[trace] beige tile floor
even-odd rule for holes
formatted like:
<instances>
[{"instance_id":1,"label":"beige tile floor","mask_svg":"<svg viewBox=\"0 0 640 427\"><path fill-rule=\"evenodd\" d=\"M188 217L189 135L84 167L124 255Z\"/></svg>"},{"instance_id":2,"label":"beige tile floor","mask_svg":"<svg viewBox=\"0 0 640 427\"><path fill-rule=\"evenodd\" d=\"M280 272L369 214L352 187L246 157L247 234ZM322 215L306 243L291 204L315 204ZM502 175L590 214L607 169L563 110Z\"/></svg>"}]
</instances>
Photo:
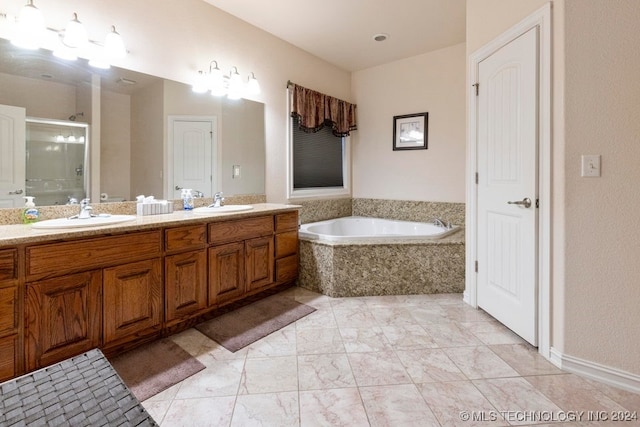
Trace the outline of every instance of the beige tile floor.
<instances>
[{"instance_id":1,"label":"beige tile floor","mask_svg":"<svg viewBox=\"0 0 640 427\"><path fill-rule=\"evenodd\" d=\"M588 422L591 417L637 411L640 417L640 396L562 372L537 354L536 350L482 311L473 309L464 304L459 294L341 298L331 298L299 288L292 288L280 294L315 307L317 311L235 353L231 353L193 328L171 338L207 366L204 370L144 402L144 406L163 427L174 426L461 426L546 425L563 419L563 426L612 425L623 427L640 425L640 421ZM544 418L539 423L531 420L536 416ZM476 420L463 420L467 413Z\"/></svg>"}]
</instances>

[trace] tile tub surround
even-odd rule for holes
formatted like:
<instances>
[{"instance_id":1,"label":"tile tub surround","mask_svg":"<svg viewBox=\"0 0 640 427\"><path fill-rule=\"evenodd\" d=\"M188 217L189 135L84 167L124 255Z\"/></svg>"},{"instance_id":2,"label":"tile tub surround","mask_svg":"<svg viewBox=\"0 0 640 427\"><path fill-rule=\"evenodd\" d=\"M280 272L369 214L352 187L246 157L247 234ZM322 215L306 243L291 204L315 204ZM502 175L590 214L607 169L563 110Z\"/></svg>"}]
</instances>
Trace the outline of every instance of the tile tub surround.
<instances>
[{"instance_id":1,"label":"tile tub surround","mask_svg":"<svg viewBox=\"0 0 640 427\"><path fill-rule=\"evenodd\" d=\"M304 224L353 215L352 214L352 198L340 198L336 199L328 199L296 202L294 203L302 207L299 211L300 219L300 223Z\"/></svg>"},{"instance_id":2,"label":"tile tub surround","mask_svg":"<svg viewBox=\"0 0 640 427\"><path fill-rule=\"evenodd\" d=\"M89 203L93 209L93 213L98 214L102 213L115 215L117 214L132 215L136 215L136 202L128 202L100 203ZM45 220L72 216L78 213L79 205L59 205L55 206L37 206L40 213L40 220ZM0 209L0 225L21 224L23 207L15 208ZM253 204L266 203L266 195L241 195L225 197L225 204ZM195 207L206 206L214 202L212 198L195 198ZM174 205L174 211L183 210L182 200L178 199L172 201Z\"/></svg>"},{"instance_id":3,"label":"tile tub surround","mask_svg":"<svg viewBox=\"0 0 640 427\"><path fill-rule=\"evenodd\" d=\"M300 239L299 254L300 262L298 286L333 297L428 294L441 293L458 293L464 291L465 271L465 262L464 231L462 230L448 237L439 240L409 241L396 240L385 242L367 242L355 240L351 242L323 242L315 240Z\"/></svg>"},{"instance_id":4,"label":"tile tub surround","mask_svg":"<svg viewBox=\"0 0 640 427\"><path fill-rule=\"evenodd\" d=\"M294 202L302 207L300 213L300 222L304 224L348 216L363 216L397 220L424 222L430 222L437 217L457 225L465 225L465 203L395 200L356 198L339 198Z\"/></svg>"},{"instance_id":5,"label":"tile tub surround","mask_svg":"<svg viewBox=\"0 0 640 427\"><path fill-rule=\"evenodd\" d=\"M390 200L357 198L352 199L352 216L363 216L407 221L428 222L432 222L434 218L439 218L457 225L465 225L465 203L457 203L420 201Z\"/></svg>"}]
</instances>

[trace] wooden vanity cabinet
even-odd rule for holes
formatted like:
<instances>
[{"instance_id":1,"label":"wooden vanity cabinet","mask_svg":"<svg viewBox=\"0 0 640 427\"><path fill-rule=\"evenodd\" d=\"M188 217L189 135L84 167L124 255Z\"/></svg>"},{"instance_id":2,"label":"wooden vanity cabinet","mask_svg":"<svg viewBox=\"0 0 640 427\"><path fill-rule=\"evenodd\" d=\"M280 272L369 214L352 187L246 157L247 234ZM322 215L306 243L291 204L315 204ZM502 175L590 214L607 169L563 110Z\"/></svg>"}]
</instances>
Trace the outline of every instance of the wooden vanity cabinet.
<instances>
[{"instance_id":1,"label":"wooden vanity cabinet","mask_svg":"<svg viewBox=\"0 0 640 427\"><path fill-rule=\"evenodd\" d=\"M165 306L166 326L170 327L199 313L206 309L208 304L207 279L206 226L201 224L196 226L178 227L165 230L165 250L167 254L165 258Z\"/></svg>"},{"instance_id":2,"label":"wooden vanity cabinet","mask_svg":"<svg viewBox=\"0 0 640 427\"><path fill-rule=\"evenodd\" d=\"M275 215L275 280L276 284L280 284L296 280L298 276L298 212L294 211Z\"/></svg>"},{"instance_id":3,"label":"wooden vanity cabinet","mask_svg":"<svg viewBox=\"0 0 640 427\"><path fill-rule=\"evenodd\" d=\"M218 308L275 286L296 281L298 268L298 215L296 211L275 214L269 213L251 217L209 220L172 227L159 226L150 230L111 234L30 244L0 249L0 381L52 364L97 347L107 354L116 354L127 349L193 325L212 315Z\"/></svg>"},{"instance_id":4,"label":"wooden vanity cabinet","mask_svg":"<svg viewBox=\"0 0 640 427\"><path fill-rule=\"evenodd\" d=\"M22 311L22 288L19 284L18 253L17 249L10 249L0 250L0 381L6 380L22 373L24 369L22 362L22 342L21 329L22 321L21 317Z\"/></svg>"},{"instance_id":5,"label":"wooden vanity cabinet","mask_svg":"<svg viewBox=\"0 0 640 427\"><path fill-rule=\"evenodd\" d=\"M211 246L209 250L209 306L218 305L237 299L265 288L273 283L273 236L274 224L273 215L210 223L208 227L208 239Z\"/></svg>"},{"instance_id":6,"label":"wooden vanity cabinet","mask_svg":"<svg viewBox=\"0 0 640 427\"><path fill-rule=\"evenodd\" d=\"M67 275L60 277L33 282L27 286L26 328L27 332L25 353L27 364L27 370L31 371L57 362L66 358L101 346L102 307L101 291L102 287L102 274L100 270Z\"/></svg>"},{"instance_id":7,"label":"wooden vanity cabinet","mask_svg":"<svg viewBox=\"0 0 640 427\"><path fill-rule=\"evenodd\" d=\"M26 247L26 296L25 357L27 369L31 370L54 363L96 347L108 349L160 334L164 315L163 299L162 242L160 229L125 234L52 243Z\"/></svg>"}]
</instances>

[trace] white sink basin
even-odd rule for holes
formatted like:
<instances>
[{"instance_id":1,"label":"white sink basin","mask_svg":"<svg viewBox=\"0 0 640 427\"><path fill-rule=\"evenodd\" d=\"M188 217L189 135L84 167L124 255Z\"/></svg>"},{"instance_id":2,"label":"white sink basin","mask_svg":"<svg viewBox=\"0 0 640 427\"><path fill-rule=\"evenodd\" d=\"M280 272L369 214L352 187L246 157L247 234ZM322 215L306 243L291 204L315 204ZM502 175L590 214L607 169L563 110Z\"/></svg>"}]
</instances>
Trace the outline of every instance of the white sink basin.
<instances>
[{"instance_id":1,"label":"white sink basin","mask_svg":"<svg viewBox=\"0 0 640 427\"><path fill-rule=\"evenodd\" d=\"M98 215L88 218L59 218L37 222L32 224L32 228L37 229L61 229L72 228L93 227L113 224L135 220L137 216L131 215Z\"/></svg>"},{"instance_id":2,"label":"white sink basin","mask_svg":"<svg viewBox=\"0 0 640 427\"><path fill-rule=\"evenodd\" d=\"M208 215L218 213L226 213L244 211L252 210L254 206L248 205L226 205L219 207L201 207L193 209L193 213L200 214Z\"/></svg>"}]
</instances>

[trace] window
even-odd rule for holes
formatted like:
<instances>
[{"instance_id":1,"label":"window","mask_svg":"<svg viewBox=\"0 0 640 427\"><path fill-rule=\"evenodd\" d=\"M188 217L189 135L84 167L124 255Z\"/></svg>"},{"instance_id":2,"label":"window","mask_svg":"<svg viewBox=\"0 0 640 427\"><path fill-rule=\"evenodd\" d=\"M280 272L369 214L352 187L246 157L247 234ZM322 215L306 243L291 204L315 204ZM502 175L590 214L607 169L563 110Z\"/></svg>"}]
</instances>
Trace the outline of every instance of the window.
<instances>
[{"instance_id":1,"label":"window","mask_svg":"<svg viewBox=\"0 0 640 427\"><path fill-rule=\"evenodd\" d=\"M289 177L289 198L295 198L323 196L333 196L349 194L349 162L348 137L334 137L330 126L326 126L317 132L313 133L307 133L299 129L297 118L290 118L291 127L289 148L290 152Z\"/></svg>"}]
</instances>

